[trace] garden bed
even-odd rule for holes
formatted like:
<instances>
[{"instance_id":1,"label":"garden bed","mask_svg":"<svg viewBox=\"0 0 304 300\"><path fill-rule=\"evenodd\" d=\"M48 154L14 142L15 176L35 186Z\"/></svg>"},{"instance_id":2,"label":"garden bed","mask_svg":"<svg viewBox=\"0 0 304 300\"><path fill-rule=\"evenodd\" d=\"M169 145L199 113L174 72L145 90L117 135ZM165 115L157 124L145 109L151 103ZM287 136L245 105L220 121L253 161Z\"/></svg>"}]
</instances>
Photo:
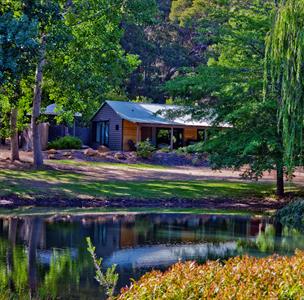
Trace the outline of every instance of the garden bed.
<instances>
[{"instance_id":1,"label":"garden bed","mask_svg":"<svg viewBox=\"0 0 304 300\"><path fill-rule=\"evenodd\" d=\"M93 151L91 152L87 150L50 150L47 152L45 152L45 158L57 160L64 159L74 159L91 162L101 162L120 163L135 164L142 163L155 165L172 166L187 166L208 167L209 165L207 158L203 155L197 154L184 154L173 151L168 153L160 151L157 151L152 154L151 158L145 159L141 158L137 156L136 152L131 152L111 151L103 152Z\"/></svg>"}]
</instances>

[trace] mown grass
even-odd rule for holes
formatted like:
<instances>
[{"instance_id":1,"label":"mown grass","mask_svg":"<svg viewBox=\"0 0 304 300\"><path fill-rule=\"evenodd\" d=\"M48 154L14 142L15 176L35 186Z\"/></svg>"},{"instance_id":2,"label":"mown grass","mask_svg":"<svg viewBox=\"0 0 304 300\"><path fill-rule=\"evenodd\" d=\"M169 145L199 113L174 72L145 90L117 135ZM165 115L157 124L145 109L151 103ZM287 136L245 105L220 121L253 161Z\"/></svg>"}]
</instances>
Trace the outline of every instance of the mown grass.
<instances>
[{"instance_id":1,"label":"mown grass","mask_svg":"<svg viewBox=\"0 0 304 300\"><path fill-rule=\"evenodd\" d=\"M140 163L134 163L110 162L92 162L88 161L68 160L60 160L56 161L50 160L47 162L50 164L60 164L76 166L93 167L113 167L118 168L145 169L156 169L154 170L161 169L165 169L169 168L167 166L150 164Z\"/></svg>"},{"instance_id":2,"label":"mown grass","mask_svg":"<svg viewBox=\"0 0 304 300\"><path fill-rule=\"evenodd\" d=\"M53 198L59 197L70 198L88 197L101 198L114 198L150 199L183 198L191 199L214 198L227 198L231 199L238 198L249 198L253 197L258 198L270 197L274 195L275 189L274 184L249 182L238 182L211 180L203 181L199 180L183 181L166 181L160 180L138 181L99 181L92 177L82 174L64 171L50 170L41 170L37 171L31 170L0 170L0 196L15 195L25 198L30 197ZM289 184L286 191L300 192L300 188Z\"/></svg>"}]
</instances>

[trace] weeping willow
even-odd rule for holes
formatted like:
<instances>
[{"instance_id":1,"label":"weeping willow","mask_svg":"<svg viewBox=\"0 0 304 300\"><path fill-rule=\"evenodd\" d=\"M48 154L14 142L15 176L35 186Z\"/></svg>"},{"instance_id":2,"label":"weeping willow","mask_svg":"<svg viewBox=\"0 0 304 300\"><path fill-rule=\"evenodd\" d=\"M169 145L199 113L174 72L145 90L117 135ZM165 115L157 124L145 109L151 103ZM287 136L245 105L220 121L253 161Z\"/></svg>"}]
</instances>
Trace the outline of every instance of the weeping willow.
<instances>
[{"instance_id":1,"label":"weeping willow","mask_svg":"<svg viewBox=\"0 0 304 300\"><path fill-rule=\"evenodd\" d=\"M276 14L272 28L266 39L265 78L265 91L274 95L278 98L279 129L282 135L285 157L285 162L290 174L296 164L303 164L303 132L304 100L304 63L303 59L304 49L304 0L284 0L278 1Z\"/></svg>"}]
</instances>

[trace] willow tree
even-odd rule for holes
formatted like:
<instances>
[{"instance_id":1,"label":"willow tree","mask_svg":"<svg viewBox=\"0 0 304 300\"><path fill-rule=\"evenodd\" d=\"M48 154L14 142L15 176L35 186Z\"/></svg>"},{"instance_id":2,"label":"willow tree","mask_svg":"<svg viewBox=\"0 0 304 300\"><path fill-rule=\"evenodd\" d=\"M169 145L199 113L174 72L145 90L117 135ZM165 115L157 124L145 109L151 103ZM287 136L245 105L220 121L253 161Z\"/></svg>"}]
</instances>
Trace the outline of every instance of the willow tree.
<instances>
[{"instance_id":1,"label":"willow tree","mask_svg":"<svg viewBox=\"0 0 304 300\"><path fill-rule=\"evenodd\" d=\"M291 174L295 166L303 163L303 136L304 114L304 67L303 63L304 49L304 0L283 0L277 4L277 10L272 28L266 39L266 57L265 82L266 91L270 94L276 95L278 100L279 122L278 127L282 134L282 138L284 147L285 161L289 174Z\"/></svg>"}]
</instances>

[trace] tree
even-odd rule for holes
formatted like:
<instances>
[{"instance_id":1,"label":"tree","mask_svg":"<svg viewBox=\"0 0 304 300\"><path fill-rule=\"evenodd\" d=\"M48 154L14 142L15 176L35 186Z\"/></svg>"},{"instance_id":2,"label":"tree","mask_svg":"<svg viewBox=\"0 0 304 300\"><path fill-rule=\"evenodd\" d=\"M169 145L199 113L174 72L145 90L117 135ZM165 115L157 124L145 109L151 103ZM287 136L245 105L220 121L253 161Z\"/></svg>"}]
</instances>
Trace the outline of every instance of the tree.
<instances>
[{"instance_id":1,"label":"tree","mask_svg":"<svg viewBox=\"0 0 304 300\"><path fill-rule=\"evenodd\" d=\"M278 124L279 130L282 128L283 141L285 150L285 159L289 174L290 176L294 168L297 164L303 164L303 156L304 96L303 56L304 52L304 0L287 0L279 2L273 24L266 41L267 47L266 56L265 87L268 94L273 94L277 95L279 110L279 120Z\"/></svg>"},{"instance_id":2,"label":"tree","mask_svg":"<svg viewBox=\"0 0 304 300\"><path fill-rule=\"evenodd\" d=\"M18 115L18 109L23 92L21 83L30 76L34 62L33 59L37 46L36 38L37 34L37 24L36 20L31 20L24 14L15 14L12 8L3 7L0 10L0 41L1 45L0 52L0 66L1 100L2 104L1 106L3 115L7 110L10 114L10 126L11 148L11 161L19 160L18 125L17 127ZM5 106L4 102L8 102Z\"/></svg>"},{"instance_id":3,"label":"tree","mask_svg":"<svg viewBox=\"0 0 304 300\"><path fill-rule=\"evenodd\" d=\"M25 5L25 13L34 19L38 19L39 25L39 52L37 62L34 93L33 98L32 124L34 159L34 167L39 168L43 163L38 126L40 119L40 114L43 92L47 92L47 98L55 101L62 107L68 107L70 111L83 110L87 107L89 112L99 104L103 95L111 89L119 87L126 75L139 64L137 56L125 53L120 44L122 33L121 22L126 19L136 21L148 15L150 10L145 9L144 13L136 14L138 8L144 8L141 1L124 1L112 0L108 1L102 0L95 1L91 0L69 0L65 1L34 1ZM152 0L145 0L147 4L155 2Z\"/></svg>"},{"instance_id":4,"label":"tree","mask_svg":"<svg viewBox=\"0 0 304 300\"><path fill-rule=\"evenodd\" d=\"M223 6L224 17L219 14L219 23L222 24L221 30L217 31L215 42L210 46L209 53L210 57L207 65L202 65L194 70L189 70L182 76L168 83L166 87L169 94L177 98L182 98L189 107L188 111L196 118L208 117L212 119L215 126L222 123L231 124L231 128L219 132L215 132L208 142L202 146L202 151L207 151L210 155L211 162L215 168L230 167L237 169L247 166L242 176L259 179L264 171L277 169L277 194L282 196L284 192L283 146L280 132L277 129L277 104L274 97L263 98L263 82L265 46L264 39L271 26L272 15L275 7L274 1L249 1L231 2L228 7ZM214 24L215 20L212 13L211 23ZM225 16L226 22L222 23ZM209 20L205 18L204 23Z\"/></svg>"},{"instance_id":5,"label":"tree","mask_svg":"<svg viewBox=\"0 0 304 300\"><path fill-rule=\"evenodd\" d=\"M140 24L132 22L123 22L124 34L122 38L122 46L128 52L138 55L141 63L136 70L134 70L126 83L126 92L128 97L132 99L139 97L151 99L155 102L165 102L165 93L161 88L162 84L176 75L179 68L183 67L196 66L200 61L200 52L197 46L192 40L192 31L181 27L177 24L170 22L169 18L170 8L170 1L158 0L157 2L158 10L155 18L147 19Z\"/></svg>"}]
</instances>

